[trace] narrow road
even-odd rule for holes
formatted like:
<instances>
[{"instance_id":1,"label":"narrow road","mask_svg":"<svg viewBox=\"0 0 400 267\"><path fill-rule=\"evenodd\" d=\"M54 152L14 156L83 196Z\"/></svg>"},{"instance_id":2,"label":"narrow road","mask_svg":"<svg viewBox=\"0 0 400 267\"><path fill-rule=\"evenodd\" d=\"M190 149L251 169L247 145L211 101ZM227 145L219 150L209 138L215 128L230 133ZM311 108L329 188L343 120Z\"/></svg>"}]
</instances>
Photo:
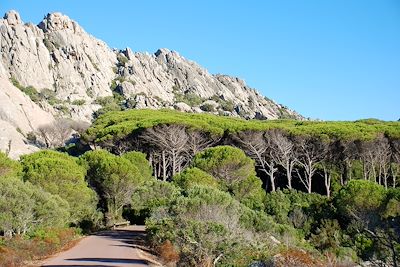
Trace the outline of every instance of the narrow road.
<instances>
[{"instance_id":1,"label":"narrow road","mask_svg":"<svg viewBox=\"0 0 400 267\"><path fill-rule=\"evenodd\" d=\"M66 267L93 266L101 267L122 266L133 266L138 267L145 266L149 266L148 261L142 258L142 254L139 248L144 235L145 234L143 226L130 226L116 230L101 232L95 235L88 236L80 241L76 246L49 259L41 266L46 267L55 267L62 266Z\"/></svg>"}]
</instances>

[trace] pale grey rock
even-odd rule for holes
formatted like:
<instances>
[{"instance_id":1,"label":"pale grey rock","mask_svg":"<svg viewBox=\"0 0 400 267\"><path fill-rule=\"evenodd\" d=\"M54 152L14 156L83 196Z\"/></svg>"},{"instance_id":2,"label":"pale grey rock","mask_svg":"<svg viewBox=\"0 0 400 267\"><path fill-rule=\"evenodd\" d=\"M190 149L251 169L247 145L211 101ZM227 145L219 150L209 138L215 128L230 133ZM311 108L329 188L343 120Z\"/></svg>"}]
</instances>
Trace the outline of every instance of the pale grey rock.
<instances>
[{"instance_id":1,"label":"pale grey rock","mask_svg":"<svg viewBox=\"0 0 400 267\"><path fill-rule=\"evenodd\" d=\"M139 93L143 93L150 97L157 97L163 99L167 105L173 105L176 94L194 94L205 100L216 96L225 101L231 101L235 106L240 106L240 113L236 112L230 113L231 116L240 116L248 118L257 118L276 119L280 117L284 108L272 101L264 98L255 90L249 87L240 79L224 75L212 75L205 69L194 62L188 60L181 56L176 52L165 49L159 49L156 53L152 55L145 53L133 53L129 48L122 52L127 57L127 62L120 66L118 71L126 80L133 81L135 85L131 85L123 83L123 95L133 95ZM298 114L285 108L285 115L301 118ZM216 108L220 105L217 102Z\"/></svg>"},{"instance_id":2,"label":"pale grey rock","mask_svg":"<svg viewBox=\"0 0 400 267\"><path fill-rule=\"evenodd\" d=\"M199 107L192 107L192 111L195 113L203 113L204 111Z\"/></svg>"},{"instance_id":3,"label":"pale grey rock","mask_svg":"<svg viewBox=\"0 0 400 267\"><path fill-rule=\"evenodd\" d=\"M18 132L14 125L0 119L0 151L4 153L8 154L8 156L14 159L18 159L20 155L32 153L40 149L32 145L28 144L25 138L22 134Z\"/></svg>"},{"instance_id":4,"label":"pale grey rock","mask_svg":"<svg viewBox=\"0 0 400 267\"><path fill-rule=\"evenodd\" d=\"M210 105L214 107L215 108L217 108L219 105L216 101L212 100L207 100L203 102L202 105Z\"/></svg>"},{"instance_id":5,"label":"pale grey rock","mask_svg":"<svg viewBox=\"0 0 400 267\"><path fill-rule=\"evenodd\" d=\"M90 123L93 117L93 113L101 108L101 105L96 104L92 104L90 105L71 105L71 119L75 120L76 121L81 121L88 122Z\"/></svg>"},{"instance_id":6,"label":"pale grey rock","mask_svg":"<svg viewBox=\"0 0 400 267\"><path fill-rule=\"evenodd\" d=\"M192 110L192 109L188 104L181 102L177 102L179 103L175 103L174 106L175 109L180 111L187 112L191 112Z\"/></svg>"},{"instance_id":7,"label":"pale grey rock","mask_svg":"<svg viewBox=\"0 0 400 267\"><path fill-rule=\"evenodd\" d=\"M90 35L76 22L61 13L48 14L38 25L24 23L16 11L9 11L0 22L0 119L4 125L18 129L22 134L12 136L15 144L24 144L23 136L37 129L41 124L50 123L54 120L54 116L66 116L76 120L90 122L93 118L93 113L101 107L96 104L96 99L113 95L111 87L125 98L124 104L128 108L145 108L156 109L160 108L177 109L182 111L202 113L201 105L210 105L214 107L210 112L227 116L264 119L277 119L283 116L303 119L300 115L262 96L255 90L247 86L243 80L225 75L213 75L196 63L185 58L176 52L164 48L157 50L154 54L135 52L128 48L122 51L112 49L103 42ZM10 83L11 78L23 87L33 86L39 92L48 89L53 92L57 101L42 101L37 105ZM76 100L84 101L84 105L74 105ZM21 147L18 151L26 151Z\"/></svg>"},{"instance_id":8,"label":"pale grey rock","mask_svg":"<svg viewBox=\"0 0 400 267\"><path fill-rule=\"evenodd\" d=\"M0 77L0 151L4 152L8 152L10 157L17 158L21 155L39 150L28 143L25 137L29 132L34 132L42 125L53 122L54 118L52 114L43 110L17 88L13 86L7 78Z\"/></svg>"},{"instance_id":9,"label":"pale grey rock","mask_svg":"<svg viewBox=\"0 0 400 267\"><path fill-rule=\"evenodd\" d=\"M7 21L8 25L14 26L18 24L22 24L23 23L20 17L19 12L18 14L15 10L11 10L5 14L4 19Z\"/></svg>"},{"instance_id":10,"label":"pale grey rock","mask_svg":"<svg viewBox=\"0 0 400 267\"><path fill-rule=\"evenodd\" d=\"M84 99L88 100L99 97L112 95L110 84L115 76L113 69L117 61L115 53L103 42L87 34L77 23L66 16L59 13L48 14L38 26L31 24L22 24L17 12L8 12L0 22L0 38L1 60L0 74L4 76L13 77L23 86L33 86L39 91L46 88L54 91L59 99L64 100Z\"/></svg>"},{"instance_id":11,"label":"pale grey rock","mask_svg":"<svg viewBox=\"0 0 400 267\"><path fill-rule=\"evenodd\" d=\"M134 97L136 103L135 108L139 109L143 109L148 107L148 105L147 101L146 96L142 95L136 95L135 98Z\"/></svg>"},{"instance_id":12,"label":"pale grey rock","mask_svg":"<svg viewBox=\"0 0 400 267\"><path fill-rule=\"evenodd\" d=\"M47 123L51 123L54 119L53 115L43 110L37 105L30 100L28 96L27 96L18 89L12 85L8 79L2 78L0 76L0 119L7 122L11 125L18 129L25 134L29 132L33 131L42 125Z\"/></svg>"}]
</instances>

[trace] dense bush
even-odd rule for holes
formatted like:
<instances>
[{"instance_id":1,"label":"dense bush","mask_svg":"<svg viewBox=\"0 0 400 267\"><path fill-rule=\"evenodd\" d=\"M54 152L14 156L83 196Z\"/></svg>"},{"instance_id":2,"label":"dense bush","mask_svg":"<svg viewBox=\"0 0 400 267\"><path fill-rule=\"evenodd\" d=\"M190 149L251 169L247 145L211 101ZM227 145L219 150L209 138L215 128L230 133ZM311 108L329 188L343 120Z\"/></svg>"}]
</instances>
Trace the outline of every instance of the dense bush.
<instances>
[{"instance_id":1,"label":"dense bush","mask_svg":"<svg viewBox=\"0 0 400 267\"><path fill-rule=\"evenodd\" d=\"M127 159L133 164L137 167L140 174L144 179L148 180L152 179L152 174L153 172L151 167L147 159L145 154L140 152L135 151L131 151L122 155L122 157Z\"/></svg>"},{"instance_id":2,"label":"dense bush","mask_svg":"<svg viewBox=\"0 0 400 267\"><path fill-rule=\"evenodd\" d=\"M278 251L279 241L274 242L273 235L280 235L277 231L279 228L272 219L261 213L253 211L232 198L229 194L211 187L195 186L188 190L187 195L180 197L169 205L154 211L146 223L151 242L156 246L169 241L174 245L179 253L179 266L208 266L213 263L219 266L245 266L255 260L265 260L272 256L274 251Z\"/></svg>"},{"instance_id":3,"label":"dense bush","mask_svg":"<svg viewBox=\"0 0 400 267\"><path fill-rule=\"evenodd\" d=\"M173 180L174 184L178 185L178 186L186 191L192 187L196 185L202 185L209 186L217 188L219 187L218 181L211 175L204 171L196 167L191 167L186 169L181 173L173 177Z\"/></svg>"},{"instance_id":4,"label":"dense bush","mask_svg":"<svg viewBox=\"0 0 400 267\"><path fill-rule=\"evenodd\" d=\"M87 169L87 173L86 178L89 183L96 191L102 201L101 206L106 213L106 222L111 225L116 222L122 219L123 207L131 203L131 198L136 188L143 184L143 183L147 177L143 177L147 173L140 173L139 169L133 162L139 159L138 155L132 154L125 157L116 156L104 150L97 150L85 153L80 160L81 164ZM141 168L145 168L143 165Z\"/></svg>"},{"instance_id":5,"label":"dense bush","mask_svg":"<svg viewBox=\"0 0 400 267\"><path fill-rule=\"evenodd\" d=\"M61 227L65 226L71 221L70 214L70 209L68 203L57 195L52 195L44 191L39 187L33 185L28 182L24 182L18 178L14 177L0 177L0 231L6 236L10 237L16 234L25 234L29 231L42 227Z\"/></svg>"},{"instance_id":6,"label":"dense bush","mask_svg":"<svg viewBox=\"0 0 400 267\"><path fill-rule=\"evenodd\" d=\"M29 182L42 188L49 193L58 195L63 199L67 201L69 205L70 219L71 223L78 223L83 220L90 218L96 213L97 197L94 191L88 187L85 177L86 170L78 164L75 158L63 153L47 150L45 150L28 155L26 155L21 158L24 174L24 180Z\"/></svg>"},{"instance_id":7,"label":"dense bush","mask_svg":"<svg viewBox=\"0 0 400 267\"><path fill-rule=\"evenodd\" d=\"M251 208L256 209L263 209L263 201L265 196L265 192L262 188L261 180L255 176L255 170L254 161L245 155L243 151L237 148L229 146L217 146L219 147L208 148L194 156L192 165L210 174L215 177L223 190L229 192L237 199Z\"/></svg>"},{"instance_id":8,"label":"dense bush","mask_svg":"<svg viewBox=\"0 0 400 267\"><path fill-rule=\"evenodd\" d=\"M181 195L180 188L174 186L174 184L157 180L153 180L145 182L145 184L137 188L134 192L132 196L132 201L130 207L131 211L138 217L142 218L146 218L157 208L165 206L169 206L173 202Z\"/></svg>"},{"instance_id":9,"label":"dense bush","mask_svg":"<svg viewBox=\"0 0 400 267\"><path fill-rule=\"evenodd\" d=\"M4 177L9 176L13 177L17 176L21 173L22 169L22 167L19 162L12 160L5 154L1 152L0 153L0 177Z\"/></svg>"},{"instance_id":10,"label":"dense bush","mask_svg":"<svg viewBox=\"0 0 400 267\"><path fill-rule=\"evenodd\" d=\"M26 261L40 258L56 252L67 243L76 238L76 231L71 228L67 228L72 221L70 206L68 202L57 194L52 194L42 188L39 184L35 185L28 181L23 181L22 177L26 175L19 162L11 160L4 155L0 153L0 235L5 236L0 238L0 266L26 266ZM48 167L56 172L60 166L52 165Z\"/></svg>"}]
</instances>

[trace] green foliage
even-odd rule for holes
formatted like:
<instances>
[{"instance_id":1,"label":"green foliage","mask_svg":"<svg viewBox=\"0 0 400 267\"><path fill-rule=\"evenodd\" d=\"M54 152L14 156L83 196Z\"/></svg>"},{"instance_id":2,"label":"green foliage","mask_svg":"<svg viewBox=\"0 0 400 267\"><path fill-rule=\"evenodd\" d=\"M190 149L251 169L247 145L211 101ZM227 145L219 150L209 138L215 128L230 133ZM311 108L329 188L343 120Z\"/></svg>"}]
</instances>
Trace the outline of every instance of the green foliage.
<instances>
[{"instance_id":1,"label":"green foliage","mask_svg":"<svg viewBox=\"0 0 400 267\"><path fill-rule=\"evenodd\" d=\"M62 101L57 98L55 92L49 89L45 88L38 92L38 90L32 86L23 87L14 77L11 77L10 79L13 85L19 89L28 96L29 96L32 101L38 104L42 101L47 101L50 105L54 106L54 105L62 103Z\"/></svg>"},{"instance_id":2,"label":"green foliage","mask_svg":"<svg viewBox=\"0 0 400 267\"><path fill-rule=\"evenodd\" d=\"M38 227L61 227L70 222L69 206L68 203L57 195L52 195L33 185L28 182L24 182L18 178L12 177L0 177L0 232L3 232L5 235L22 234L37 228Z\"/></svg>"},{"instance_id":3,"label":"green foliage","mask_svg":"<svg viewBox=\"0 0 400 267\"><path fill-rule=\"evenodd\" d=\"M234 103L230 100L227 101L221 100L219 102L221 106L221 108L225 111L233 112L235 107Z\"/></svg>"},{"instance_id":4,"label":"green foliage","mask_svg":"<svg viewBox=\"0 0 400 267\"><path fill-rule=\"evenodd\" d=\"M49 89L45 88L46 89L42 89L38 95L39 101L46 100L50 105L54 106L54 105L62 103L62 101L57 98L55 92Z\"/></svg>"},{"instance_id":5,"label":"green foliage","mask_svg":"<svg viewBox=\"0 0 400 267\"><path fill-rule=\"evenodd\" d=\"M264 210L264 203L266 194L262 187L261 179L254 175L252 175L236 183L232 184L228 191L230 191L234 196L237 199L248 207L254 210Z\"/></svg>"},{"instance_id":6,"label":"green foliage","mask_svg":"<svg viewBox=\"0 0 400 267\"><path fill-rule=\"evenodd\" d=\"M128 58L124 55L121 53L120 52L117 56L118 64L122 66L123 66L128 62Z\"/></svg>"},{"instance_id":7,"label":"green foliage","mask_svg":"<svg viewBox=\"0 0 400 267\"><path fill-rule=\"evenodd\" d=\"M380 208L384 201L386 197L386 192L384 187L372 182L363 180L352 180L345 186L341 189L336 197L335 201L340 213L350 219L369 221L372 223L377 223Z\"/></svg>"},{"instance_id":8,"label":"green foliage","mask_svg":"<svg viewBox=\"0 0 400 267\"><path fill-rule=\"evenodd\" d=\"M48 228L40 228L31 232L26 236L24 238L18 237L10 239L0 239L0 266L27 266L27 262L35 261L38 259L46 258L62 250L65 246L78 237L79 231L74 228L57 228L52 227Z\"/></svg>"},{"instance_id":9,"label":"green foliage","mask_svg":"<svg viewBox=\"0 0 400 267\"><path fill-rule=\"evenodd\" d=\"M49 193L58 195L69 203L71 218L71 222L77 223L92 216L96 211L97 198L95 192L89 188L85 180L85 169L77 164L75 158L59 152L48 150L38 152L21 157L24 174L24 180L41 187Z\"/></svg>"},{"instance_id":10,"label":"green foliage","mask_svg":"<svg viewBox=\"0 0 400 267\"><path fill-rule=\"evenodd\" d=\"M112 224L117 221L122 219L122 214L124 206L130 204L132 195L135 189L143 183L145 179L139 171L138 167L127 158L116 156L104 150L96 150L85 153L81 158L81 164L87 168L87 175L86 177L90 185L95 188L101 199L105 201L101 207L107 212L107 223Z\"/></svg>"},{"instance_id":11,"label":"green foliage","mask_svg":"<svg viewBox=\"0 0 400 267\"><path fill-rule=\"evenodd\" d=\"M229 186L234 183L244 179L252 175L255 175L255 171L254 162L251 158L247 157L243 151L237 148L229 146L219 146L206 149L196 155L193 160L193 166L194 166L210 174Z\"/></svg>"},{"instance_id":12,"label":"green foliage","mask_svg":"<svg viewBox=\"0 0 400 267\"><path fill-rule=\"evenodd\" d=\"M81 106L85 104L87 102L83 99L79 99L72 101L73 102L70 104L75 105Z\"/></svg>"},{"instance_id":13,"label":"green foliage","mask_svg":"<svg viewBox=\"0 0 400 267\"><path fill-rule=\"evenodd\" d=\"M65 105L58 105L54 107L62 113L62 114L67 115L68 115L70 111L69 112L69 108Z\"/></svg>"},{"instance_id":14,"label":"green foliage","mask_svg":"<svg viewBox=\"0 0 400 267\"><path fill-rule=\"evenodd\" d=\"M382 211L381 216L386 219L400 218L400 188L392 188L387 191L385 202L384 202Z\"/></svg>"},{"instance_id":15,"label":"green foliage","mask_svg":"<svg viewBox=\"0 0 400 267\"><path fill-rule=\"evenodd\" d=\"M245 155L243 151L237 148L229 146L216 146L218 147L209 148L199 153L194 157L192 165L208 173L217 179L220 186L223 190L229 192L237 199L251 208L256 209L263 209L264 207L263 203L265 195L260 179L255 176L255 172L254 161Z\"/></svg>"},{"instance_id":16,"label":"green foliage","mask_svg":"<svg viewBox=\"0 0 400 267\"><path fill-rule=\"evenodd\" d=\"M132 200L131 207L133 211L137 214L148 217L150 214L152 212L158 208L164 206L168 206L172 204L180 195L180 189L175 186L171 183L161 181L157 180L152 180L147 182L143 185L137 188L132 196Z\"/></svg>"},{"instance_id":17,"label":"green foliage","mask_svg":"<svg viewBox=\"0 0 400 267\"><path fill-rule=\"evenodd\" d=\"M385 188L373 182L362 180L352 180L340 190L334 200L335 205L337 208L340 216L345 219L341 222L345 225L346 232L352 237L352 244L356 249L359 256L364 259L376 258L385 262L392 258L399 253L398 249L400 242L400 234L398 226L400 222L399 209L400 201L400 194L398 189L385 190Z\"/></svg>"},{"instance_id":18,"label":"green foliage","mask_svg":"<svg viewBox=\"0 0 400 267\"><path fill-rule=\"evenodd\" d=\"M285 189L273 192L267 193L265 200L265 209L266 213L272 215L276 219L278 223L291 224L295 227L308 231L310 226L313 221L309 221L312 214L308 214L309 210L314 211L316 207L325 203L327 198L318 194L312 193L310 194L294 190ZM305 228L305 224L309 225Z\"/></svg>"},{"instance_id":19,"label":"green foliage","mask_svg":"<svg viewBox=\"0 0 400 267\"><path fill-rule=\"evenodd\" d=\"M213 105L209 103L204 103L206 104L201 105L200 109L201 107L201 111L202 110L206 112L214 112L215 110L215 109L214 105Z\"/></svg>"},{"instance_id":20,"label":"green foliage","mask_svg":"<svg viewBox=\"0 0 400 267\"><path fill-rule=\"evenodd\" d=\"M337 254L337 250L340 248L342 240L342 230L337 220L323 220L321 224L317 229L316 234L312 234L311 238L311 242L313 243L315 247L322 251L328 251Z\"/></svg>"},{"instance_id":21,"label":"green foliage","mask_svg":"<svg viewBox=\"0 0 400 267\"><path fill-rule=\"evenodd\" d=\"M182 102L187 104L192 107L200 105L204 100L204 99L197 95L198 94L190 93L191 92L182 94L176 90L174 90L175 102Z\"/></svg>"},{"instance_id":22,"label":"green foliage","mask_svg":"<svg viewBox=\"0 0 400 267\"><path fill-rule=\"evenodd\" d=\"M209 186L217 188L219 187L219 185L216 179L211 175L204 171L200 169L195 167L191 167L186 169L181 173L173 177L173 180L174 184L175 184L181 188L186 191L192 187L196 185L200 185Z\"/></svg>"},{"instance_id":23,"label":"green foliage","mask_svg":"<svg viewBox=\"0 0 400 267\"><path fill-rule=\"evenodd\" d=\"M85 135L86 140L90 141L101 142L113 139L123 138L132 133L161 124L178 124L187 126L188 128L197 129L217 135L221 136L225 134L234 133L250 130L258 130L281 129L295 135L310 135L324 137L328 137L333 140L335 139L346 140L370 140L382 133L393 138L400 138L400 122L382 122L371 125L362 121L348 122L303 121L301 122L293 120L269 120L265 121L253 120L247 120L235 118L217 116L209 114L198 114L186 113L169 110L129 110L121 112L110 112L98 118Z\"/></svg>"},{"instance_id":24,"label":"green foliage","mask_svg":"<svg viewBox=\"0 0 400 267\"><path fill-rule=\"evenodd\" d=\"M270 233L279 237L279 233L275 232L279 227L266 215L249 209L232 198L229 194L212 187L194 186L187 191L187 197L181 196L169 206L156 210L146 222L148 234L151 242L155 244L161 244L168 240L172 242L180 253L179 266L193 266L206 265L216 261L218 266L248 266L252 261L268 259L279 248L270 240Z\"/></svg>"},{"instance_id":25,"label":"green foliage","mask_svg":"<svg viewBox=\"0 0 400 267\"><path fill-rule=\"evenodd\" d=\"M119 76L118 77L113 80L112 79L111 85L110 87L112 91L115 91L117 89L118 85L124 82L125 81L127 80L123 77Z\"/></svg>"},{"instance_id":26,"label":"green foliage","mask_svg":"<svg viewBox=\"0 0 400 267\"><path fill-rule=\"evenodd\" d=\"M6 177L10 176L14 177L19 176L22 170L20 163L11 159L5 154L1 152L0 153L0 177Z\"/></svg>"},{"instance_id":27,"label":"green foliage","mask_svg":"<svg viewBox=\"0 0 400 267\"><path fill-rule=\"evenodd\" d=\"M102 97L98 98L95 100L95 104L98 104L102 106L102 108L96 111L93 116L96 118L102 115L112 111L119 111L122 109L121 106L121 101L120 97L119 97L114 94L113 95L113 96Z\"/></svg>"},{"instance_id":28,"label":"green foliage","mask_svg":"<svg viewBox=\"0 0 400 267\"><path fill-rule=\"evenodd\" d=\"M149 180L152 179L152 172L153 174L152 168L149 163L147 159L145 154L137 151L129 151L131 152L123 153L122 157L127 159L138 168L138 170L141 175L145 180Z\"/></svg>"}]
</instances>

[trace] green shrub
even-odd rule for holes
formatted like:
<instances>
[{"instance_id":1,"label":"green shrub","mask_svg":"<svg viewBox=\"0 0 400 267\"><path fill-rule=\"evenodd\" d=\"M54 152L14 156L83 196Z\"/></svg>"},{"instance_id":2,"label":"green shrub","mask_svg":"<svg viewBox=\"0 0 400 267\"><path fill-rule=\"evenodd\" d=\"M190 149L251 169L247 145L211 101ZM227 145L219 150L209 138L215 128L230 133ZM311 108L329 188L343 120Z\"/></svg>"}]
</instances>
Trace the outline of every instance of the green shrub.
<instances>
[{"instance_id":1,"label":"green shrub","mask_svg":"<svg viewBox=\"0 0 400 267\"><path fill-rule=\"evenodd\" d=\"M175 186L171 183L161 181L157 180L152 180L147 182L143 185L137 188L132 196L131 208L135 215L146 218L150 216L151 212L155 211L158 208L171 205L180 195L180 189Z\"/></svg>"},{"instance_id":2,"label":"green shrub","mask_svg":"<svg viewBox=\"0 0 400 267\"><path fill-rule=\"evenodd\" d=\"M200 105L203 101L205 99L203 99L199 96L193 93L187 93L183 94L175 90L174 93L175 98L175 102L182 102L187 104L192 107Z\"/></svg>"},{"instance_id":3,"label":"green shrub","mask_svg":"<svg viewBox=\"0 0 400 267\"><path fill-rule=\"evenodd\" d=\"M19 162L14 160L10 159L7 155L0 151L0 178L3 177L9 176L14 177L16 177L20 175L22 170L22 167Z\"/></svg>"},{"instance_id":4,"label":"green shrub","mask_svg":"<svg viewBox=\"0 0 400 267\"><path fill-rule=\"evenodd\" d=\"M202 110L206 112L214 112L215 110L215 109L214 105L208 103L204 103L206 104L201 105L200 109L201 107L201 111Z\"/></svg>"},{"instance_id":5,"label":"green shrub","mask_svg":"<svg viewBox=\"0 0 400 267\"><path fill-rule=\"evenodd\" d=\"M153 179L152 175L153 171L151 166L149 162L146 158L146 154L136 151L131 151L126 153L125 152L122 156L122 157L127 159L138 168L139 172L141 175L145 180L149 180Z\"/></svg>"},{"instance_id":6,"label":"green shrub","mask_svg":"<svg viewBox=\"0 0 400 267\"><path fill-rule=\"evenodd\" d=\"M184 266L193 266L206 265L216 261L218 266L248 266L253 260L265 260L278 251L278 246L271 241L270 236L277 227L272 220L265 215L251 210L232 198L229 194L210 187L194 186L187 191L187 197L180 197L174 202L153 212L152 216L146 221L146 225L150 241L155 245L164 244L167 240L173 244L180 254L179 265Z\"/></svg>"},{"instance_id":7,"label":"green shrub","mask_svg":"<svg viewBox=\"0 0 400 267\"><path fill-rule=\"evenodd\" d=\"M53 106L57 104L60 104L62 101L57 98L55 92L49 89L45 88L44 90L43 88L39 94L39 99L42 100L46 100L49 104Z\"/></svg>"},{"instance_id":8,"label":"green shrub","mask_svg":"<svg viewBox=\"0 0 400 267\"><path fill-rule=\"evenodd\" d=\"M87 102L83 99L78 99L76 100L75 100L70 104L75 105L81 106L85 104Z\"/></svg>"},{"instance_id":9,"label":"green shrub","mask_svg":"<svg viewBox=\"0 0 400 267\"><path fill-rule=\"evenodd\" d=\"M118 64L122 66L123 66L129 61L127 57L121 53L120 52L117 56Z\"/></svg>"},{"instance_id":10,"label":"green shrub","mask_svg":"<svg viewBox=\"0 0 400 267\"><path fill-rule=\"evenodd\" d=\"M186 191L192 187L196 185L200 185L209 186L217 188L219 187L219 185L217 181L214 177L198 168L194 167L192 168L188 168L186 169L181 173L173 177L173 180L174 184L175 184L181 188Z\"/></svg>"},{"instance_id":11,"label":"green shrub","mask_svg":"<svg viewBox=\"0 0 400 267\"><path fill-rule=\"evenodd\" d=\"M71 215L70 219L72 223L77 223L91 216L96 213L97 198L95 192L89 188L85 178L86 170L77 163L76 159L66 154L49 150L44 150L28 155L24 155L21 159L24 175L24 180L41 187L46 191L52 194L58 195L68 202Z\"/></svg>"},{"instance_id":12,"label":"green shrub","mask_svg":"<svg viewBox=\"0 0 400 267\"><path fill-rule=\"evenodd\" d=\"M234 104L231 100L226 101L222 100L220 102L221 108L225 111L233 112L234 110L235 105Z\"/></svg>"},{"instance_id":13,"label":"green shrub","mask_svg":"<svg viewBox=\"0 0 400 267\"><path fill-rule=\"evenodd\" d=\"M97 150L93 151L90 151L81 156L80 161L81 165L85 167L87 171L86 179L92 187L96 190L101 200L102 208L106 212L107 223L110 225L122 219L123 208L131 203L134 191L146 181L143 175L139 172L139 168L127 158L116 156L104 150Z\"/></svg>"}]
</instances>

